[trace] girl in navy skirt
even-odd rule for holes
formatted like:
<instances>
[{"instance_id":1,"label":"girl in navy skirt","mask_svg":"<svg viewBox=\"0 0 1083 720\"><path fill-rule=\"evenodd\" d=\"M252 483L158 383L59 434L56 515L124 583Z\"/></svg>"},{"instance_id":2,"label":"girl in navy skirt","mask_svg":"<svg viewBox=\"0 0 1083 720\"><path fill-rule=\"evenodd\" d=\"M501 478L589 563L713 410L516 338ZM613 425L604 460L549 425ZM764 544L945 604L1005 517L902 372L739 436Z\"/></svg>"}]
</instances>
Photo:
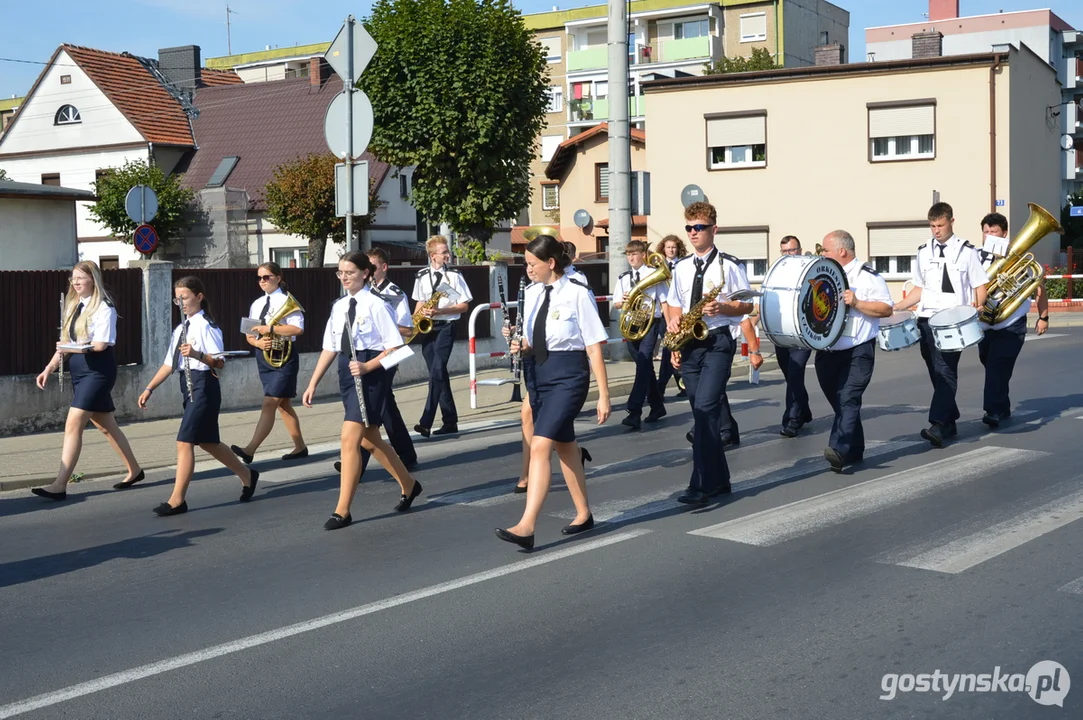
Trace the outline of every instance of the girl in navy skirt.
<instances>
[{"instance_id":1,"label":"girl in navy skirt","mask_svg":"<svg viewBox=\"0 0 1083 720\"><path fill-rule=\"evenodd\" d=\"M67 358L75 394L65 424L61 466L54 482L46 488L33 488L32 493L58 502L66 499L66 486L77 463L82 447L82 436L88 420L104 433L113 448L122 458L127 469L126 479L113 486L118 489L126 489L145 477L128 441L116 422L111 394L117 374L114 350L117 315L113 302L102 284L100 270L94 262L79 262L73 269L62 320L61 340L57 345L57 352L37 379L37 386L44 391L50 374ZM61 348L66 343L89 344L88 348L79 349Z\"/></svg>"},{"instance_id":2,"label":"girl in navy skirt","mask_svg":"<svg viewBox=\"0 0 1083 720\"><path fill-rule=\"evenodd\" d=\"M389 351L402 345L403 339L387 304L380 298L372 294L367 286L375 267L364 253L352 251L345 254L339 262L338 276L345 292L334 304L324 332L323 349L303 398L305 407L311 407L318 384L331 365L337 362L340 394L346 411L341 433L340 495L336 509L324 526L326 530L340 529L351 524L350 505L359 480L361 467L360 448L372 454L400 485L401 495L395 511L407 511L422 491L422 485L411 476L394 450L380 435L380 427L389 390L388 372L379 362ZM363 423L359 394L363 395L366 413Z\"/></svg>"},{"instance_id":3,"label":"girl in navy skirt","mask_svg":"<svg viewBox=\"0 0 1083 720\"><path fill-rule=\"evenodd\" d=\"M526 549L533 549L535 524L549 490L551 475L551 453L555 449L560 459L562 472L577 511L575 521L562 529L563 534L574 534L593 528L594 523L587 499L581 454L575 438L574 421L585 403L592 370L598 383L599 397L597 407L598 424L605 423L610 413L608 386L601 345L608 338L588 287L562 274L570 261L561 244L551 236L541 235L527 245L526 261L535 283L527 288L524 305L524 339L513 341L512 352L524 351L523 370L533 418L533 435L530 446L530 467L526 506L520 522L508 529L496 529L496 537Z\"/></svg>"},{"instance_id":4,"label":"girl in navy skirt","mask_svg":"<svg viewBox=\"0 0 1083 720\"><path fill-rule=\"evenodd\" d=\"M281 368L275 368L266 362L263 352L270 349L271 339L262 337L270 331L267 320L275 316L287 301L287 286L282 280L282 271L277 263L267 262L257 268L258 281L265 294L252 303L249 318L261 321L260 325L252 329L261 337L246 336L247 342L256 349L255 358L264 394L260 417L250 442L244 448L233 444L230 449L247 464L252 462L254 454L273 429L276 410L281 414L283 422L294 445L293 451L282 456L286 461L308 457L308 451L302 435L298 416L292 405L292 399L296 397L297 380L299 369L299 355L295 347L286 363ZM274 325L274 333L291 343L304 332L304 313L297 311L287 315Z\"/></svg>"},{"instance_id":5,"label":"girl in navy skirt","mask_svg":"<svg viewBox=\"0 0 1083 720\"><path fill-rule=\"evenodd\" d=\"M219 356L223 351L222 333L212 318L202 282L197 277L187 276L174 283L174 302L181 310L183 322L174 330L169 350L162 366L137 400L140 408L145 408L154 390L168 379L171 374L177 373L182 396L184 413L176 440L178 455L174 488L169 500L153 508L160 517L187 513L186 492L194 471L194 451L196 444L238 476L243 484L240 502L249 502L256 488L260 472L246 467L220 439L218 421L221 404L221 390L215 370L224 367L224 359Z\"/></svg>"}]
</instances>

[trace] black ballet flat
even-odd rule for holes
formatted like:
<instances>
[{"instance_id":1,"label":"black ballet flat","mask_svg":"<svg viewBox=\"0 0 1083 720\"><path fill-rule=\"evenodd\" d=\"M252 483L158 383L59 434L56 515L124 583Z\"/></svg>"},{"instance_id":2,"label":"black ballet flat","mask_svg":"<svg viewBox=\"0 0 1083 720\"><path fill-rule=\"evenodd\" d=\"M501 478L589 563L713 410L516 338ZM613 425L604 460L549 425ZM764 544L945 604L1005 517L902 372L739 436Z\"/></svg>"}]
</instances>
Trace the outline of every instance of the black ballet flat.
<instances>
[{"instance_id":1,"label":"black ballet flat","mask_svg":"<svg viewBox=\"0 0 1083 720\"><path fill-rule=\"evenodd\" d=\"M395 510L399 512L404 512L409 510L413 502L421 493L423 489L420 483L415 480L414 486L409 496L401 494L399 503L396 505Z\"/></svg>"},{"instance_id":2,"label":"black ballet flat","mask_svg":"<svg viewBox=\"0 0 1083 720\"><path fill-rule=\"evenodd\" d=\"M585 469L585 465L588 461L592 462L593 458L587 449L583 447L580 447L581 455L581 462Z\"/></svg>"},{"instance_id":3,"label":"black ballet flat","mask_svg":"<svg viewBox=\"0 0 1083 720\"><path fill-rule=\"evenodd\" d=\"M307 446L301 450L296 452L288 453L282 456L281 459L285 461L289 461L306 458L308 457L309 453Z\"/></svg>"},{"instance_id":4,"label":"black ballet flat","mask_svg":"<svg viewBox=\"0 0 1083 720\"><path fill-rule=\"evenodd\" d=\"M330 531L344 528L352 524L352 517L349 513L344 517L334 512L324 525L324 529Z\"/></svg>"},{"instance_id":5,"label":"black ballet flat","mask_svg":"<svg viewBox=\"0 0 1083 720\"><path fill-rule=\"evenodd\" d=\"M113 488L119 490L125 490L130 488L135 484L145 479L145 471L141 470L138 475L130 480L117 483L113 485Z\"/></svg>"},{"instance_id":6,"label":"black ballet flat","mask_svg":"<svg viewBox=\"0 0 1083 720\"><path fill-rule=\"evenodd\" d=\"M230 447L231 451L239 457L246 464L251 464L253 461L253 455L246 454L243 449L236 445L231 445Z\"/></svg>"},{"instance_id":7,"label":"black ballet flat","mask_svg":"<svg viewBox=\"0 0 1083 720\"><path fill-rule=\"evenodd\" d=\"M494 531L497 537L502 540L517 545L524 550L532 550L534 546L534 534L527 536L520 536L501 528L496 528Z\"/></svg>"},{"instance_id":8,"label":"black ballet flat","mask_svg":"<svg viewBox=\"0 0 1083 720\"><path fill-rule=\"evenodd\" d=\"M167 502L162 503L153 509L153 512L159 516L164 517L182 514L186 513L188 509L186 501L175 507L172 506Z\"/></svg>"},{"instance_id":9,"label":"black ballet flat","mask_svg":"<svg viewBox=\"0 0 1083 720\"><path fill-rule=\"evenodd\" d=\"M66 500L67 493L64 491L57 493L46 490L43 488L32 488L31 491L35 495L55 501L62 501Z\"/></svg>"},{"instance_id":10,"label":"black ballet flat","mask_svg":"<svg viewBox=\"0 0 1083 720\"><path fill-rule=\"evenodd\" d=\"M254 494L260 474L258 470L254 470L250 470L250 484L247 486L243 486L241 495L239 499L240 502L249 502Z\"/></svg>"},{"instance_id":11,"label":"black ballet flat","mask_svg":"<svg viewBox=\"0 0 1083 720\"><path fill-rule=\"evenodd\" d=\"M595 525L593 515L590 514L587 520L579 524L570 524L561 529L561 533L564 535L572 535L593 529Z\"/></svg>"},{"instance_id":12,"label":"black ballet flat","mask_svg":"<svg viewBox=\"0 0 1083 720\"><path fill-rule=\"evenodd\" d=\"M514 491L515 494L522 494L528 492L528 486L524 486L516 485Z\"/></svg>"}]
</instances>

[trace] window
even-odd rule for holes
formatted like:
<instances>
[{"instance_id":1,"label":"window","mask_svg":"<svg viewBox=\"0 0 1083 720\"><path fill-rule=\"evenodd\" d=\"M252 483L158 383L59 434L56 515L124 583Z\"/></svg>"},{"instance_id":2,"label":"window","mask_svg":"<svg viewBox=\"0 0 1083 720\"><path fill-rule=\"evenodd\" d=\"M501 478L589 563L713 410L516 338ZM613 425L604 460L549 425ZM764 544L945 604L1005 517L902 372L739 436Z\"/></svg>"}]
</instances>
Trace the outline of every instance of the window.
<instances>
[{"instance_id":1,"label":"window","mask_svg":"<svg viewBox=\"0 0 1083 720\"><path fill-rule=\"evenodd\" d=\"M740 24L741 42L748 42L763 41L767 39L767 20L765 12L745 14L740 16Z\"/></svg>"},{"instance_id":2,"label":"window","mask_svg":"<svg viewBox=\"0 0 1083 720\"><path fill-rule=\"evenodd\" d=\"M702 37L706 37L709 32L709 21L705 18L700 20L679 22L674 24L674 38L679 40Z\"/></svg>"},{"instance_id":3,"label":"window","mask_svg":"<svg viewBox=\"0 0 1083 720\"><path fill-rule=\"evenodd\" d=\"M766 114L760 110L754 113L728 113L706 116L707 129L708 165L709 169L728 169L762 167L766 167Z\"/></svg>"},{"instance_id":4,"label":"window","mask_svg":"<svg viewBox=\"0 0 1083 720\"><path fill-rule=\"evenodd\" d=\"M100 182L113 174L115 170L111 168L107 168L103 169L99 169L95 171L95 183Z\"/></svg>"},{"instance_id":5,"label":"window","mask_svg":"<svg viewBox=\"0 0 1083 720\"><path fill-rule=\"evenodd\" d=\"M821 31L819 34L819 45L827 45L829 42L829 35L828 31Z\"/></svg>"},{"instance_id":6,"label":"window","mask_svg":"<svg viewBox=\"0 0 1083 720\"><path fill-rule=\"evenodd\" d=\"M555 63L561 61L561 42L560 37L553 37L549 38L544 38L539 41L548 63Z\"/></svg>"},{"instance_id":7,"label":"window","mask_svg":"<svg viewBox=\"0 0 1083 720\"><path fill-rule=\"evenodd\" d=\"M548 88L549 102L547 112L552 113L557 113L562 112L564 107L563 98L563 92L561 87L557 86Z\"/></svg>"},{"instance_id":8,"label":"window","mask_svg":"<svg viewBox=\"0 0 1083 720\"><path fill-rule=\"evenodd\" d=\"M67 85L71 84L71 75L70 74L66 75L60 75L60 85Z\"/></svg>"},{"instance_id":9,"label":"window","mask_svg":"<svg viewBox=\"0 0 1083 720\"><path fill-rule=\"evenodd\" d=\"M596 195L595 202L601 202L608 201L609 195L609 182L608 163L597 163L595 166L595 177Z\"/></svg>"},{"instance_id":10,"label":"window","mask_svg":"<svg viewBox=\"0 0 1083 720\"><path fill-rule=\"evenodd\" d=\"M909 279L912 273L913 263L918 247L929 239L928 221L915 220L910 222L898 223L868 223L869 248L868 253L871 263L877 271L890 279Z\"/></svg>"},{"instance_id":11,"label":"window","mask_svg":"<svg viewBox=\"0 0 1083 720\"><path fill-rule=\"evenodd\" d=\"M399 193L401 199L408 199L409 195L409 176L403 171L401 171L398 177L399 181Z\"/></svg>"},{"instance_id":12,"label":"window","mask_svg":"<svg viewBox=\"0 0 1083 720\"><path fill-rule=\"evenodd\" d=\"M870 160L874 162L898 160L931 159L935 158L935 103L929 101L920 103L874 103L868 105L868 116Z\"/></svg>"},{"instance_id":13,"label":"window","mask_svg":"<svg viewBox=\"0 0 1083 720\"><path fill-rule=\"evenodd\" d=\"M120 269L119 256L103 256L99 258L99 265L101 270Z\"/></svg>"},{"instance_id":14,"label":"window","mask_svg":"<svg viewBox=\"0 0 1083 720\"><path fill-rule=\"evenodd\" d=\"M75 124L81 122L81 117L78 109L71 105L63 105L57 112L54 119L54 124L58 125Z\"/></svg>"},{"instance_id":15,"label":"window","mask_svg":"<svg viewBox=\"0 0 1083 720\"><path fill-rule=\"evenodd\" d=\"M308 253L307 249L297 248L286 248L284 249L271 249L271 259L283 268L308 268Z\"/></svg>"},{"instance_id":16,"label":"window","mask_svg":"<svg viewBox=\"0 0 1083 720\"><path fill-rule=\"evenodd\" d=\"M541 159L544 163L550 161L557 149L564 139L562 134L557 136L542 136L541 141Z\"/></svg>"},{"instance_id":17,"label":"window","mask_svg":"<svg viewBox=\"0 0 1083 720\"><path fill-rule=\"evenodd\" d=\"M559 208L559 186L556 184L544 184L542 187L542 201L543 210L554 210Z\"/></svg>"},{"instance_id":18,"label":"window","mask_svg":"<svg viewBox=\"0 0 1083 720\"><path fill-rule=\"evenodd\" d=\"M229 176L236 166L239 160L238 156L223 157L207 183L205 187L210 188L216 188L224 186Z\"/></svg>"},{"instance_id":19,"label":"window","mask_svg":"<svg viewBox=\"0 0 1083 720\"><path fill-rule=\"evenodd\" d=\"M765 227L739 227L725 228L721 227L717 229L714 243L720 250L738 258L743 262L748 278L754 281L761 280L768 270L768 243L769 229Z\"/></svg>"},{"instance_id":20,"label":"window","mask_svg":"<svg viewBox=\"0 0 1083 720\"><path fill-rule=\"evenodd\" d=\"M60 174L41 174L41 185L55 186L60 187Z\"/></svg>"}]
</instances>

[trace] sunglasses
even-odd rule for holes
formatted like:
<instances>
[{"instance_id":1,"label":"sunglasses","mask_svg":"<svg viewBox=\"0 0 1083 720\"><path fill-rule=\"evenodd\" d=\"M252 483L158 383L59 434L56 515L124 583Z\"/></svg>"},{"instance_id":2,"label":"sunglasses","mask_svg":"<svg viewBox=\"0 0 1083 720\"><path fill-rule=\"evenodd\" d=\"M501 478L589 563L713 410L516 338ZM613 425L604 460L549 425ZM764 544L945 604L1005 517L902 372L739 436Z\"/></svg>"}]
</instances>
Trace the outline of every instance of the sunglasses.
<instances>
[{"instance_id":1,"label":"sunglasses","mask_svg":"<svg viewBox=\"0 0 1083 720\"><path fill-rule=\"evenodd\" d=\"M272 275L267 274L269 275L259 275L257 276L259 280L260 281L264 282L269 281L274 277L276 276Z\"/></svg>"},{"instance_id":2,"label":"sunglasses","mask_svg":"<svg viewBox=\"0 0 1083 720\"><path fill-rule=\"evenodd\" d=\"M694 225L686 225L685 227L686 233L697 232L702 232L714 226L705 224L696 224Z\"/></svg>"}]
</instances>

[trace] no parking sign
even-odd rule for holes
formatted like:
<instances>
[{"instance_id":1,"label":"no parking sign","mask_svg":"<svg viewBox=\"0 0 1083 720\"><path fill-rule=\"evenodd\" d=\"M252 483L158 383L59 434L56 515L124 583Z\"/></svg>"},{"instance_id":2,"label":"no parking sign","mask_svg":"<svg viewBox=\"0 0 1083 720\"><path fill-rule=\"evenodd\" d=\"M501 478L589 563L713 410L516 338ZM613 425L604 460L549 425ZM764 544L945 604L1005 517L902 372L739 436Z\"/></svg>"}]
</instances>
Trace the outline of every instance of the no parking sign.
<instances>
[{"instance_id":1,"label":"no parking sign","mask_svg":"<svg viewBox=\"0 0 1083 720\"><path fill-rule=\"evenodd\" d=\"M136 249L141 253L145 255L150 255L157 249L159 240L156 230L151 226L147 224L141 224L134 230L133 243Z\"/></svg>"}]
</instances>

